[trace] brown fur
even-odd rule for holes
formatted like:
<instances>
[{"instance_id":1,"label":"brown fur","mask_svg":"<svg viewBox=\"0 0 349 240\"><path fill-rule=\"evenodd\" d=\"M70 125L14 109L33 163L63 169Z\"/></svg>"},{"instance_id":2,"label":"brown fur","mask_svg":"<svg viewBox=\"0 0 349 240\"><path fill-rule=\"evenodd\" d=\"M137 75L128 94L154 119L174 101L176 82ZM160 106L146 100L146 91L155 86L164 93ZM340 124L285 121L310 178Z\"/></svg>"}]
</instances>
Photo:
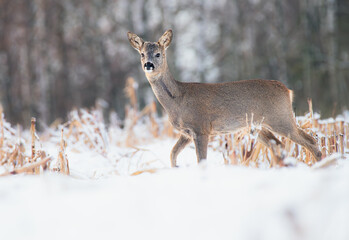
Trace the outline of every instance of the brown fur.
<instances>
[{"instance_id":1,"label":"brown fur","mask_svg":"<svg viewBox=\"0 0 349 240\"><path fill-rule=\"evenodd\" d=\"M198 162L207 157L207 149L208 139L210 135L229 133L246 127L246 115L250 120L253 114L253 122L262 124L263 128L259 140L270 148L269 140L274 140L278 144L282 144L275 137L272 132L285 136L307 148L318 161L321 157L321 153L317 148L315 140L310 136L297 127L292 110L292 103L293 93L285 85L278 81L261 79L211 84L203 83L186 83L176 81L169 71L166 58L166 51L172 40L172 30L167 30L158 42L145 42L139 37L132 33L128 33L128 37L131 44L141 55L142 68L147 63L152 63L155 69L151 72L145 71L146 76L157 98L168 114L170 121L182 134L171 153L171 166L176 166L176 159L180 151L193 139L195 144Z\"/></svg>"}]
</instances>

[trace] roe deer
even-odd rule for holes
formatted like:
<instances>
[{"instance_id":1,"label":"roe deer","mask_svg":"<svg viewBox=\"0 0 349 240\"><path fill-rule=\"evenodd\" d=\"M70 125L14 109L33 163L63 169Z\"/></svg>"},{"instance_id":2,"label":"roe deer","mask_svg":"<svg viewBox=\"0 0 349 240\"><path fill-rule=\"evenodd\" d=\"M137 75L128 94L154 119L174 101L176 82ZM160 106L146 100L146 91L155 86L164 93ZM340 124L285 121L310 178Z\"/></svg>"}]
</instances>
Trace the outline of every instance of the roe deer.
<instances>
[{"instance_id":1,"label":"roe deer","mask_svg":"<svg viewBox=\"0 0 349 240\"><path fill-rule=\"evenodd\" d=\"M183 150L185 146L193 140L195 144L197 158L198 162L207 158L207 148L210 135L224 134L236 131L246 127L246 116L253 114L253 119L263 125L258 140L269 148L273 139L277 144L283 145L272 132L282 135L303 146L312 153L316 160L321 160L321 153L317 148L315 139L297 127L292 108L292 91L279 81L271 80L246 80L231 82L210 84L206 83L188 83L176 81L170 72L167 64L166 51L172 41L173 31L168 29L157 42L146 42L134 33L128 32L128 38L132 47L140 53L142 67L155 95L168 114L171 124L180 131L181 135L171 152L171 166L175 167L178 154Z\"/></svg>"}]
</instances>

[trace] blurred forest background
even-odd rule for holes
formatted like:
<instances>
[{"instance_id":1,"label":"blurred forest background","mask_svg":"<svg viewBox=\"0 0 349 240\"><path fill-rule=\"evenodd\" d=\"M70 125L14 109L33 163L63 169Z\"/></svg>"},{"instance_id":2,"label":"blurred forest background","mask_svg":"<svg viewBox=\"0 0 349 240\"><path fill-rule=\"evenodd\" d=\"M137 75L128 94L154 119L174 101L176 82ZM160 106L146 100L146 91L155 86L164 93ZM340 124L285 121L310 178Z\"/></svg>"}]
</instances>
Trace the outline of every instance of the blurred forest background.
<instances>
[{"instance_id":1,"label":"blurred forest background","mask_svg":"<svg viewBox=\"0 0 349 240\"><path fill-rule=\"evenodd\" d=\"M129 31L135 32L145 40L156 41L166 29L173 28L174 38L168 54L169 66L176 79L181 81L216 82L257 78L280 80L295 91L295 108L297 114L303 114L307 108L307 98L312 98L315 110L320 112L324 117L335 116L349 106L349 0L212 0L208 1L194 0L6 0L0 0L0 101L4 107L7 119L13 123L29 124L32 116L39 118L41 122L50 123L57 118L65 118L69 110L75 107L93 107L98 99L104 99L108 106L104 104L106 111L116 110L122 119L127 101L123 90L127 77L134 77L138 83L138 97L140 108L155 99L141 69L139 54L129 45L126 34Z\"/></svg>"}]
</instances>

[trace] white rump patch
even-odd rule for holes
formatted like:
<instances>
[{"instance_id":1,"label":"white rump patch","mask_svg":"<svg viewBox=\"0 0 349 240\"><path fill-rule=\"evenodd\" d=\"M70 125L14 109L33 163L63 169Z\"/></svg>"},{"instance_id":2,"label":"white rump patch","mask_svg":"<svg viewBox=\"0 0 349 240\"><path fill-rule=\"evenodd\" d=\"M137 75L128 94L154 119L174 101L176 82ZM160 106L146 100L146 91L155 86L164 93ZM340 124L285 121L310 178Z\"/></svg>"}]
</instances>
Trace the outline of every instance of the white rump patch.
<instances>
[{"instance_id":1,"label":"white rump patch","mask_svg":"<svg viewBox=\"0 0 349 240\"><path fill-rule=\"evenodd\" d=\"M292 90L289 90L289 95L291 103L293 102L294 95Z\"/></svg>"}]
</instances>

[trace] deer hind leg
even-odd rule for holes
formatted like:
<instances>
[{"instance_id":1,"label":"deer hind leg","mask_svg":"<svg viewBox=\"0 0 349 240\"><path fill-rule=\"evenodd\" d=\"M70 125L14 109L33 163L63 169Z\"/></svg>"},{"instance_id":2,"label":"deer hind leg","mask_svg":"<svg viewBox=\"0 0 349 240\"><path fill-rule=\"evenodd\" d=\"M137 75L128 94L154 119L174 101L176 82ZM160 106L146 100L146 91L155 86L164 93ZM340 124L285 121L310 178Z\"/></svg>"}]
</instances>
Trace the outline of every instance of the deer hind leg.
<instances>
[{"instance_id":1,"label":"deer hind leg","mask_svg":"<svg viewBox=\"0 0 349 240\"><path fill-rule=\"evenodd\" d=\"M194 137L194 141L196 150L197 160L198 164L201 160L207 159L207 155L208 139L209 138L208 135L195 135Z\"/></svg>"},{"instance_id":2,"label":"deer hind leg","mask_svg":"<svg viewBox=\"0 0 349 240\"><path fill-rule=\"evenodd\" d=\"M282 142L278 139L275 136L272 132L265 128L262 128L258 135L258 141L259 141L267 147L270 148L272 147L271 142L271 141L275 141L276 146L277 145L280 145L283 149L284 147L284 146Z\"/></svg>"},{"instance_id":3,"label":"deer hind leg","mask_svg":"<svg viewBox=\"0 0 349 240\"><path fill-rule=\"evenodd\" d=\"M171 152L171 167L176 167L176 162L178 154L191 142L191 139L188 137L184 135L180 135L180 137L179 139L173 148Z\"/></svg>"},{"instance_id":4,"label":"deer hind leg","mask_svg":"<svg viewBox=\"0 0 349 240\"><path fill-rule=\"evenodd\" d=\"M273 130L278 133L284 136L289 138L296 143L301 145L311 152L314 157L317 161L321 160L321 156L322 156L321 152L318 150L316 142L314 138L297 127L295 123L293 124L292 124L287 127L283 126L284 127L278 126L280 127L273 127Z\"/></svg>"},{"instance_id":5,"label":"deer hind leg","mask_svg":"<svg viewBox=\"0 0 349 240\"><path fill-rule=\"evenodd\" d=\"M302 130L298 128L297 129L298 132L297 137L300 137L304 142L304 144L299 143L307 148L310 151L317 161L321 160L322 155L321 151L318 150L317 144L314 138L310 135L306 133Z\"/></svg>"}]
</instances>

